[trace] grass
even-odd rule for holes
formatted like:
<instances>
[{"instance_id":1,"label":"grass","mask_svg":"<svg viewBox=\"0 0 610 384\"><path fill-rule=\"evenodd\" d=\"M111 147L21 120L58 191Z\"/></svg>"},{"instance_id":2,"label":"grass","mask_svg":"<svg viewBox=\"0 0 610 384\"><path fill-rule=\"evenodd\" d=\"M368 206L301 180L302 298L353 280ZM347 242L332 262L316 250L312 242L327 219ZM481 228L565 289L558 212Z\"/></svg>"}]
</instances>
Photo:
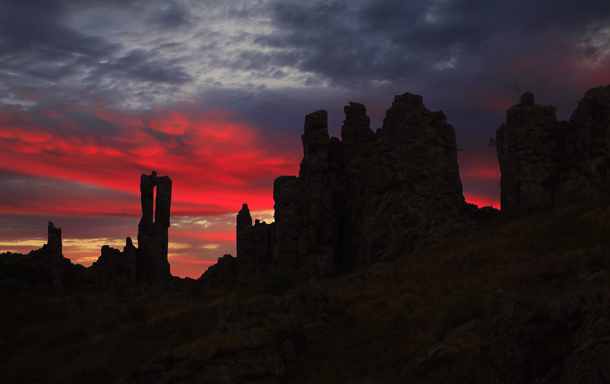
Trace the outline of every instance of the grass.
<instances>
[{"instance_id":1,"label":"grass","mask_svg":"<svg viewBox=\"0 0 610 384\"><path fill-rule=\"evenodd\" d=\"M251 282L231 285L205 286L190 280L177 280L156 286L141 286L119 289L86 288L57 291L31 285L0 285L0 368L5 383L112 383L129 371L159 361L169 367L174 378L186 377L204 363L229 351L263 347L276 347L290 337L298 354L288 365L283 383L474 383L480 351L498 321L498 315L511 310L514 296L524 295L548 310L557 307L563 298L576 290L588 288L607 298L610 291L610 275L587 283L577 278L583 271L610 268L610 198L599 196L577 205L556 207L549 210L489 220L483 228L462 236L448 239L418 254L405 257L393 263L386 274L367 280L362 270L325 280L310 281L299 273L289 273ZM307 345L302 327L307 316L287 312L283 306L286 293L297 293L312 285L323 295L327 313L337 322L335 336L317 345ZM418 358L456 326L474 318L486 319L487 323L454 339L451 343L463 351L460 361L422 376L411 373ZM565 342L558 340L544 352L550 362L541 361L532 368L539 371L566 355ZM239 323L243 326L231 332L210 337L220 320Z\"/></svg>"}]
</instances>

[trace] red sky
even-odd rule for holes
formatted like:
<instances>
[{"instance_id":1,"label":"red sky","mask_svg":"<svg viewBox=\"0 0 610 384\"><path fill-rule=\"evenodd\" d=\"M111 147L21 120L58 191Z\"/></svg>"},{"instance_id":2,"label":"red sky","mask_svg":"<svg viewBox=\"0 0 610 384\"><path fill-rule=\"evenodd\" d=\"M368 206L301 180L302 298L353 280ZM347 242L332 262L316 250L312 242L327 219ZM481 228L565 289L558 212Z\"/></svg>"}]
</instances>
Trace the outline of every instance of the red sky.
<instances>
[{"instance_id":1,"label":"red sky","mask_svg":"<svg viewBox=\"0 0 610 384\"><path fill-rule=\"evenodd\" d=\"M494 148L486 145L504 119L506 109L518 102L523 92L533 91L537 103L556 105L558 118L567 120L587 89L610 84L610 3L597 0L532 2L527 0L476 2L427 0L415 2L352 0L347 7L341 1L307 2L226 0L218 3L139 0L116 2L51 0L34 2L13 1L2 4L0 28L0 251L28 252L45 244L47 220L62 228L65 256L88 265L99 255L102 244L122 247L128 235L135 240L140 213L139 176L154 170L173 179L172 222L170 229L170 261L174 275L197 277L223 253L235 253L234 228L235 214L247 202L256 218L272 220L272 186L276 176L297 174L302 152L300 140L305 115L322 108L329 111L329 132L338 137L343 118L343 106L352 100L366 105L374 129L379 127L395 95L407 92L421 95L428 110L442 110L456 130L460 173L467 202L499 207L499 172Z\"/></svg>"},{"instance_id":2,"label":"red sky","mask_svg":"<svg viewBox=\"0 0 610 384\"><path fill-rule=\"evenodd\" d=\"M212 256L212 252L230 252L234 245L234 215L246 201L254 212L273 209L272 187L275 176L298 173L300 153L296 145L286 145L281 135L263 137L260 131L222 111L182 110L154 110L144 114L127 111L120 112L105 110L83 111L77 106L68 106L70 112L76 111L94 116L101 129L93 130L54 110L25 111L19 109L4 111L0 114L0 162L3 170L15 176L14 189L6 191L5 198L0 201L0 212L57 216L124 217L140 218L141 210L139 200L139 175L155 170L161 175L168 175L173 179L171 240L170 251L175 275L198 277L209 262L222 254ZM64 227L65 256L88 265L99 253L100 244L91 244L85 249L70 250L70 234L75 229L67 227L58 219L57 226ZM123 236L135 237L137 218L132 230ZM10 247L5 243L2 250L19 251L20 247ZM113 241L114 246L125 242L120 238ZM260 212L268 221L270 212ZM193 271L189 270L190 263L198 267Z\"/></svg>"},{"instance_id":3,"label":"red sky","mask_svg":"<svg viewBox=\"0 0 610 384\"><path fill-rule=\"evenodd\" d=\"M107 244L117 248L123 248L127 235L136 241L138 221L141 213L139 199L139 175L155 170L160 175L168 175L173 179L172 213L170 232L170 261L173 275L197 278L219 257L226 253L235 254L235 215L244 202L248 204L254 217L269 222L273 220L273 180L280 175L297 175L302 153L299 134L289 130L269 131L242 118L232 110L207 109L200 105L186 103L146 110L113 109L103 105L95 108L77 103L65 102L53 108L6 107L0 110L0 175L2 179L0 209L0 251L24 252L41 247L46 241L46 221L50 220L64 229L64 255L74 262L89 265L99 256L101 246ZM458 122L458 143L465 143L467 150L459 152L460 174L466 200L479 206L500 207L499 188L500 174L494 149L461 136ZM491 92L484 106L501 122L506 108L511 106L502 92L495 99ZM98 221L97 232L86 231L77 223L82 217ZM383 116L373 115L373 121L381 122ZM17 230L28 225L39 230ZM486 142L489 137L479 135L477 140ZM337 126L331 128L331 133L340 132Z\"/></svg>"},{"instance_id":4,"label":"red sky","mask_svg":"<svg viewBox=\"0 0 610 384\"><path fill-rule=\"evenodd\" d=\"M287 134L277 133L273 136L232 116L229 111L208 111L184 106L175 110L156 109L143 113L135 111L85 110L81 105L64 105L64 113L51 109L29 110L13 108L0 111L0 164L9 177L5 183L13 184L13 189L7 188L4 199L0 202L0 212L16 214L53 217L57 226L64 228L64 255L87 266L99 256L99 248L106 243L117 248L124 246L124 237L131 236L135 242L140 214L139 193L139 175L156 170L159 175L169 175L173 181L172 208L172 225L170 229L170 261L174 275L197 277L213 262L224 253L235 253L235 216L243 203L248 204L255 218L268 221L273 220L272 184L275 178L282 175L296 175L302 155L299 136L290 138ZM496 191L489 192L489 184L498 184L499 174L493 160L493 151L479 155L460 155L463 179L467 181L465 195L468 201L481 205L499 204ZM82 238L78 228L71 228L71 217L122 217L131 219L132 227L119 237ZM25 252L43 245L45 232L35 238L4 241L2 251ZM72 113L86 114L95 121L96 130L69 117Z\"/></svg>"}]
</instances>

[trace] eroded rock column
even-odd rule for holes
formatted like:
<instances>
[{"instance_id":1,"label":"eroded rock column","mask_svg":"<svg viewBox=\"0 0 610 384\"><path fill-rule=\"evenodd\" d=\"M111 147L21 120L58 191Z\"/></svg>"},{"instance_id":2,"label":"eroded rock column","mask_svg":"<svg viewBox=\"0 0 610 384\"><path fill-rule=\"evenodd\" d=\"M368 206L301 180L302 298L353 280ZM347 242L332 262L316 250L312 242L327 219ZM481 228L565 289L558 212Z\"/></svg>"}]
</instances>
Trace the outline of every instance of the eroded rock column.
<instances>
[{"instance_id":1,"label":"eroded rock column","mask_svg":"<svg viewBox=\"0 0 610 384\"><path fill-rule=\"evenodd\" d=\"M170 225L170 215L172 180L167 176L158 177L154 170L151 175L142 174L140 183L142 210L142 218L139 223L137 260L138 272L138 281L156 281L171 278L170 267L168 260L168 229ZM157 190L156 202L154 200L154 190L155 186ZM153 205L155 208L153 222Z\"/></svg>"},{"instance_id":2,"label":"eroded rock column","mask_svg":"<svg viewBox=\"0 0 610 384\"><path fill-rule=\"evenodd\" d=\"M497 153L501 174L501 207L503 211L510 211L519 208L550 205L554 202L556 189L559 178L559 167L557 160L561 140L556 117L556 108L553 106L535 105L534 96L531 92L526 92L521 97L520 102L507 111L506 123L501 125L496 132L496 143Z\"/></svg>"}]
</instances>

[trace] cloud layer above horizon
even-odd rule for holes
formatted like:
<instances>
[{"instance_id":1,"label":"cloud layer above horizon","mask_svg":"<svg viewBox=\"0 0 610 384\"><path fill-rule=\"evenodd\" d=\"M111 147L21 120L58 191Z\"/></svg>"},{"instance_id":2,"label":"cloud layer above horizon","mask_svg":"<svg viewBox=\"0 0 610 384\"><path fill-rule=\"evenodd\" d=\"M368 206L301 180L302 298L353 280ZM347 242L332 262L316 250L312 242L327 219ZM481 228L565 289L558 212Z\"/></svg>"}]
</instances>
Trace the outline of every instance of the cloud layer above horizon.
<instances>
[{"instance_id":1,"label":"cloud layer above horizon","mask_svg":"<svg viewBox=\"0 0 610 384\"><path fill-rule=\"evenodd\" d=\"M66 256L88 264L105 242L120 246L126 236L135 236L140 213L138 175L155 170L174 179L170 236L173 274L196 277L221 254L234 252L234 215L245 202L265 220L271 219L273 181L278 175L297 174L301 155L300 136L305 115L319 109L328 109L330 133L339 137L343 107L349 100L366 104L374 128L379 127L394 95L409 92L422 95L429 110L443 110L457 133L461 177L467 202L499 206L499 173L494 149L486 146L508 110L525 90L534 92L537 103L556 105L559 118L567 119L587 89L610 84L610 3L596 0L516 1L491 2L482 0L362 1L146 1L111 1L24 0L0 2L0 251L28 251L43 244L48 219L64 230ZM41 227L41 233L26 229Z\"/></svg>"}]
</instances>

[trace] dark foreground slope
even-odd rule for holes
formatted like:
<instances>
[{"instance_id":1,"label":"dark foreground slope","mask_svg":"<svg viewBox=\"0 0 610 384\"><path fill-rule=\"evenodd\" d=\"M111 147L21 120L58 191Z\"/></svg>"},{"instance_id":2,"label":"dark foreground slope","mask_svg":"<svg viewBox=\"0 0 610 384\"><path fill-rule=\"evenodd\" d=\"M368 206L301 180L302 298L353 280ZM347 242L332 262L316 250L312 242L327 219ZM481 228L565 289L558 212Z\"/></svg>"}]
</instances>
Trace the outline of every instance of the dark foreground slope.
<instances>
[{"instance_id":1,"label":"dark foreground slope","mask_svg":"<svg viewBox=\"0 0 610 384\"><path fill-rule=\"evenodd\" d=\"M8 281L0 285L0 366L3 383L401 383L524 383L545 377L545 383L583 382L590 374L594 383L608 381L607 363L610 332L610 276L605 272L610 266L610 197L600 196L578 205L564 206L518 218L496 218L482 229L458 238L451 238L413 257L328 279L312 281L294 272L251 282L211 286L188 280L173 279L161 284L112 289L90 288L56 290Z\"/></svg>"}]
</instances>

